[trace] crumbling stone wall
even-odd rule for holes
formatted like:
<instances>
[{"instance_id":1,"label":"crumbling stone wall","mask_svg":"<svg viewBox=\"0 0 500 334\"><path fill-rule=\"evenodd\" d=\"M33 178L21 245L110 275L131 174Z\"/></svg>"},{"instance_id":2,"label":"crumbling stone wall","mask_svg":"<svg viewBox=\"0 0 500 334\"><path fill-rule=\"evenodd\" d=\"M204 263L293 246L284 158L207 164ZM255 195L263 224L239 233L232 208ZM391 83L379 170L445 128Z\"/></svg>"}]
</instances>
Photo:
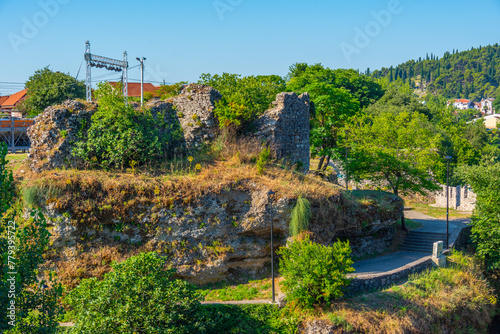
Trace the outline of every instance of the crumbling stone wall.
<instances>
[{"instance_id":1,"label":"crumbling stone wall","mask_svg":"<svg viewBox=\"0 0 500 334\"><path fill-rule=\"evenodd\" d=\"M67 101L60 107L50 107L37 117L36 124L28 132L32 145L29 156L31 170L37 171L65 167L80 168L84 163L70 154L77 138L78 131L87 131L91 124L91 118L98 104L91 104L88 109L84 104L74 101ZM299 163L301 171L309 171L309 95L305 93L299 96L294 93L279 93L274 103L275 107L265 112L254 124L255 136L267 143L274 153L276 159L295 165ZM163 117L168 126L165 131L182 128L184 143L173 143L176 148L182 149L186 148L191 149L213 140L217 134L218 128L218 122L214 113L216 103L222 98L221 94L210 86L191 84L183 88L179 95L164 101L153 101L145 105L155 117Z\"/></svg>"},{"instance_id":2,"label":"crumbling stone wall","mask_svg":"<svg viewBox=\"0 0 500 334\"><path fill-rule=\"evenodd\" d=\"M186 147L191 148L198 147L204 143L214 139L218 128L218 123L213 112L216 102L222 98L221 94L216 90L209 86L194 84L190 84L183 88L179 95L164 101L155 101L146 105L151 109L154 116L160 111L167 117L166 121L170 124L173 122L178 122L182 128ZM176 119L171 119L173 114Z\"/></svg>"},{"instance_id":3,"label":"crumbling stone wall","mask_svg":"<svg viewBox=\"0 0 500 334\"><path fill-rule=\"evenodd\" d=\"M77 136L80 131L87 131L91 124L91 118L96 108L96 104L91 104L87 106L79 102L69 100L58 106L49 107L42 113L35 118L35 124L28 129L28 135L30 139L31 145L28 156L29 164L30 168L36 172L58 168L65 166L77 168L83 165L83 161L75 157L71 154L74 142L78 139Z\"/></svg>"},{"instance_id":4,"label":"crumbling stone wall","mask_svg":"<svg viewBox=\"0 0 500 334\"><path fill-rule=\"evenodd\" d=\"M475 209L476 201L476 194L467 186L458 186L456 187L449 187L449 207L459 211L472 211ZM435 204L436 207L446 208L446 185L441 185L441 191L436 194L435 199L436 203Z\"/></svg>"},{"instance_id":5,"label":"crumbling stone wall","mask_svg":"<svg viewBox=\"0 0 500 334\"><path fill-rule=\"evenodd\" d=\"M298 163L302 171L308 171L310 163L310 143L309 139L310 127L309 117L310 105L309 93L305 93L299 96L294 93L289 93L285 92L277 95L276 100L272 103L275 107L265 112L254 124L256 131L254 135L262 139L267 143L274 153L276 159L285 161L294 165Z\"/></svg>"}]
</instances>

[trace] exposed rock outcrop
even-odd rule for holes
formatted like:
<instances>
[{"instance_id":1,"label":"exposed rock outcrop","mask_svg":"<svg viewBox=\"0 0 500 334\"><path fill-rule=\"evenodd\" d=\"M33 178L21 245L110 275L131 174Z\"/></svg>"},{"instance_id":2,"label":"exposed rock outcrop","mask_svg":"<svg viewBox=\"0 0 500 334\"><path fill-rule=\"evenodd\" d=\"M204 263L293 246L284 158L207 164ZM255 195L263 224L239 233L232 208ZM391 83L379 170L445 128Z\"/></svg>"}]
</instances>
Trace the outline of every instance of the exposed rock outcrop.
<instances>
[{"instance_id":1,"label":"exposed rock outcrop","mask_svg":"<svg viewBox=\"0 0 500 334\"><path fill-rule=\"evenodd\" d=\"M299 164L299 169L303 171L308 171L310 163L310 143L309 139L310 129L310 124L309 117L310 107L309 94L305 93L299 96L294 93L288 93L284 92L277 95L276 99L273 103L275 107L265 112L254 124L256 129L255 136L266 141L274 153L276 159L284 161L293 165Z\"/></svg>"}]
</instances>

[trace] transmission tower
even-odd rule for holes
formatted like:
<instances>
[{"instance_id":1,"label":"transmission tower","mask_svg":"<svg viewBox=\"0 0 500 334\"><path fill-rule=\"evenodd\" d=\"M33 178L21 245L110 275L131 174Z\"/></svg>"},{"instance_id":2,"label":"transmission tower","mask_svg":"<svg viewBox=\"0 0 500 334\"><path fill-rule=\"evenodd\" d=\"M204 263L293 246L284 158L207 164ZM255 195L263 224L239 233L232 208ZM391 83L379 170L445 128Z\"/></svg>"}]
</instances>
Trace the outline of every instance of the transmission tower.
<instances>
[{"instance_id":1,"label":"transmission tower","mask_svg":"<svg viewBox=\"0 0 500 334\"><path fill-rule=\"evenodd\" d=\"M128 94L128 67L127 54L126 50L123 54L123 61L105 57L94 55L90 53L90 42L86 40L84 58L86 62L86 100L90 102L92 98L91 95L91 67L104 68L108 70L118 72L122 72L123 93L126 99Z\"/></svg>"}]
</instances>

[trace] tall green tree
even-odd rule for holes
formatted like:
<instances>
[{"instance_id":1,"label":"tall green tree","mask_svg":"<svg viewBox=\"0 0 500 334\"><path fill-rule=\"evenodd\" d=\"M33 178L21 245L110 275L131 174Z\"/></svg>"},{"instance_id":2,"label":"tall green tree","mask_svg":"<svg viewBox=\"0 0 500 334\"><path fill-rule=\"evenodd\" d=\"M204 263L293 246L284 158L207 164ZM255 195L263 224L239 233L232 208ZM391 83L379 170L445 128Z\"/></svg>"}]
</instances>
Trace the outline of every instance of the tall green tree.
<instances>
[{"instance_id":1,"label":"tall green tree","mask_svg":"<svg viewBox=\"0 0 500 334\"><path fill-rule=\"evenodd\" d=\"M31 76L25 84L27 90L27 94L25 99L22 103L20 108L22 112L32 116L41 113L45 108L62 102L68 99L85 98L85 86L82 81L78 81L70 75L59 72L54 72L47 67L38 70Z\"/></svg>"},{"instance_id":2,"label":"tall green tree","mask_svg":"<svg viewBox=\"0 0 500 334\"><path fill-rule=\"evenodd\" d=\"M476 254L485 262L487 269L500 274L500 173L500 163L487 166L461 166L457 173L470 185L477 196L476 206L472 218L472 236L476 249Z\"/></svg>"},{"instance_id":3,"label":"tall green tree","mask_svg":"<svg viewBox=\"0 0 500 334\"><path fill-rule=\"evenodd\" d=\"M311 151L313 156L317 156L321 157L318 169L322 169L325 157L328 161L332 157L338 157L340 147L338 143L339 132L349 118L354 116L360 109L358 100L354 97L346 90L342 88L334 88L333 86L323 82L318 82L306 86L305 88L310 94L312 99L315 103L314 115L311 120L312 126L310 134ZM326 160L325 169L328 164Z\"/></svg>"},{"instance_id":4,"label":"tall green tree","mask_svg":"<svg viewBox=\"0 0 500 334\"><path fill-rule=\"evenodd\" d=\"M348 133L345 144L350 150L347 165L348 172L356 181L369 180L378 186L391 188L395 195L414 193L425 194L430 191L439 189L431 174L431 170L440 159L437 148L441 138L434 130L427 117L419 113L411 113L404 111L399 113L384 112L377 115L369 114L357 117L344 128ZM403 228L405 228L403 216Z\"/></svg>"}]
</instances>

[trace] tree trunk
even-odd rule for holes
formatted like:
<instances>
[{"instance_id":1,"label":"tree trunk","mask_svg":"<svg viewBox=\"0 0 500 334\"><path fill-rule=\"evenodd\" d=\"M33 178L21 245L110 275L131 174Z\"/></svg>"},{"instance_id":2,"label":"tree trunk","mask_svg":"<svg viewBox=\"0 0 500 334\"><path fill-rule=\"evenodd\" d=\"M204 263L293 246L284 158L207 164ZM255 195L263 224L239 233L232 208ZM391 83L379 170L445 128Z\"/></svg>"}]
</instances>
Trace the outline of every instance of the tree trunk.
<instances>
[{"instance_id":1,"label":"tree trunk","mask_svg":"<svg viewBox=\"0 0 500 334\"><path fill-rule=\"evenodd\" d=\"M403 213L401 219L402 227L403 231L406 231L407 233L408 230L405 223L404 209L403 208Z\"/></svg>"},{"instance_id":2,"label":"tree trunk","mask_svg":"<svg viewBox=\"0 0 500 334\"><path fill-rule=\"evenodd\" d=\"M326 156L326 162L324 164L323 169L325 172L328 166L330 161L330 157L328 156Z\"/></svg>"},{"instance_id":3,"label":"tree trunk","mask_svg":"<svg viewBox=\"0 0 500 334\"><path fill-rule=\"evenodd\" d=\"M325 161L325 156L323 156L319 159L321 160L319 161L317 170L320 171L321 171L323 165L324 159Z\"/></svg>"},{"instance_id":4,"label":"tree trunk","mask_svg":"<svg viewBox=\"0 0 500 334\"><path fill-rule=\"evenodd\" d=\"M404 201L403 204L403 212L401 217L401 221L402 229L403 231L407 232L408 230L406 226L404 212ZM393 189L394 194L397 196L399 196L398 193L398 189L396 188L397 189Z\"/></svg>"}]
</instances>

